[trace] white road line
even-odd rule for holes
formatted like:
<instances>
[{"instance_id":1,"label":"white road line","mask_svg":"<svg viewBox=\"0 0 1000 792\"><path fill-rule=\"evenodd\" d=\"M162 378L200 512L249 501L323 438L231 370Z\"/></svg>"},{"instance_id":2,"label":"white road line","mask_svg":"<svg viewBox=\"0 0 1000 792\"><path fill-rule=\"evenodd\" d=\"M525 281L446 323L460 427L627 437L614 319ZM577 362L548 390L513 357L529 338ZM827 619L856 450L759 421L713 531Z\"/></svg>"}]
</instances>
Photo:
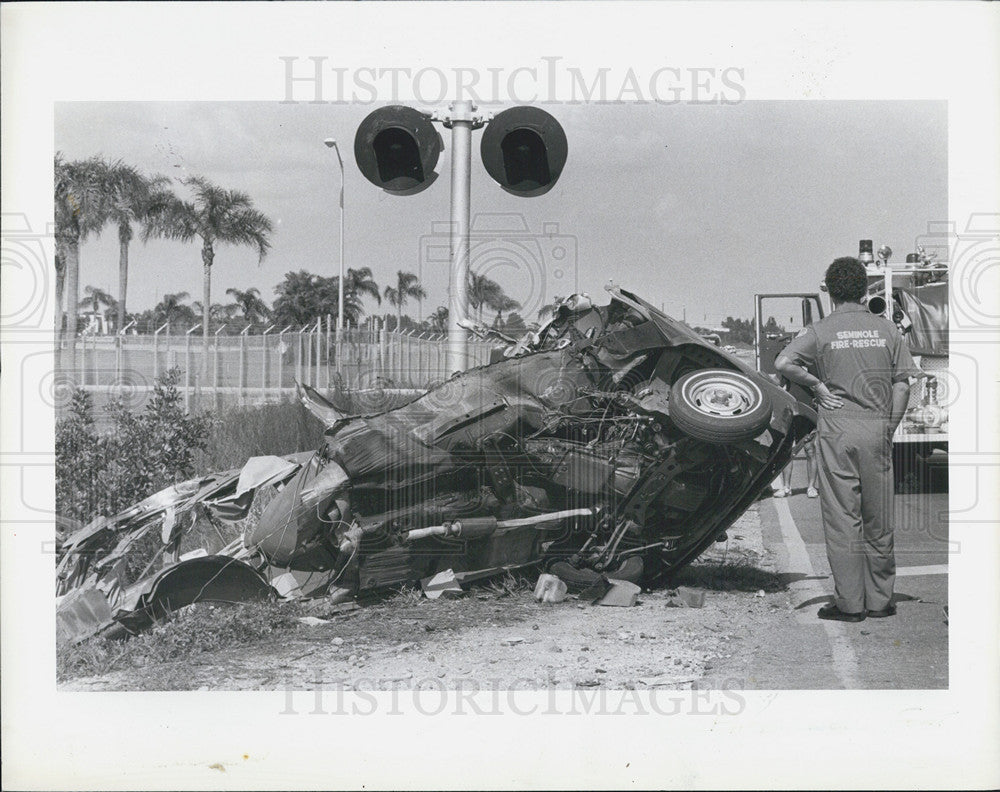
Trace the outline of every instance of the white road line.
<instances>
[{"instance_id":1,"label":"white road line","mask_svg":"<svg viewBox=\"0 0 1000 792\"><path fill-rule=\"evenodd\" d=\"M940 565L910 566L906 567L897 567L896 572L896 577L903 576L934 575L943 574L948 574L948 565L942 564Z\"/></svg>"},{"instance_id":2,"label":"white road line","mask_svg":"<svg viewBox=\"0 0 1000 792\"><path fill-rule=\"evenodd\" d=\"M836 621L818 620L814 610L796 610L796 618L803 623L814 624L818 621L824 629L831 647L833 670L846 689L856 689L860 687L857 657L850 642L845 625ZM808 578L814 578L816 574L811 562L804 542L791 515L787 502L781 499L771 500L776 510L783 541L788 553L788 571L802 573ZM831 595L816 580L804 579L788 584L792 595L793 606L797 607L800 603Z\"/></svg>"}]
</instances>

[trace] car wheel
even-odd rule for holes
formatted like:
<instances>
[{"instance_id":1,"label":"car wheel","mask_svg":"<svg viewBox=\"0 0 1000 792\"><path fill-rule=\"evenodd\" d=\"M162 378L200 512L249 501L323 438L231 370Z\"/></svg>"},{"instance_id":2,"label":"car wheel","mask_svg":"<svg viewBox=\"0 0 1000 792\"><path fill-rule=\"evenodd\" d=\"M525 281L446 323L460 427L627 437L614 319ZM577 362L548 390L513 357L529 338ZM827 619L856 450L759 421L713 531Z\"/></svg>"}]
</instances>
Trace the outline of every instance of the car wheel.
<instances>
[{"instance_id":1,"label":"car wheel","mask_svg":"<svg viewBox=\"0 0 1000 792\"><path fill-rule=\"evenodd\" d=\"M671 388L669 408L672 421L682 432L698 440L720 444L752 439L761 433L769 424L772 411L771 401L756 382L745 374L725 369L707 369L689 373L679 378Z\"/></svg>"}]
</instances>

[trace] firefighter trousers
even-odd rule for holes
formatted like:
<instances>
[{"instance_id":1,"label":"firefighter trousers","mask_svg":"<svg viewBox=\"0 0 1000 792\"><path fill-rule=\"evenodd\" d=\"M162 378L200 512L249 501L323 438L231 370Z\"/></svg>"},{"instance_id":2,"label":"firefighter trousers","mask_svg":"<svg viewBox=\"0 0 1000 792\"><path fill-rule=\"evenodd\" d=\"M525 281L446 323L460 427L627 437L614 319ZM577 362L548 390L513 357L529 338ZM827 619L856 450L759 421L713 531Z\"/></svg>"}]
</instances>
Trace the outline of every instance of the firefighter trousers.
<instances>
[{"instance_id":1,"label":"firefighter trousers","mask_svg":"<svg viewBox=\"0 0 1000 792\"><path fill-rule=\"evenodd\" d=\"M895 577L895 562L893 550L893 517L894 491L892 461L892 438L887 418L882 414L856 408L843 407L835 410L820 409L818 430L820 499L827 553L835 584L835 604L842 611L850 613L884 609L890 605Z\"/></svg>"}]
</instances>

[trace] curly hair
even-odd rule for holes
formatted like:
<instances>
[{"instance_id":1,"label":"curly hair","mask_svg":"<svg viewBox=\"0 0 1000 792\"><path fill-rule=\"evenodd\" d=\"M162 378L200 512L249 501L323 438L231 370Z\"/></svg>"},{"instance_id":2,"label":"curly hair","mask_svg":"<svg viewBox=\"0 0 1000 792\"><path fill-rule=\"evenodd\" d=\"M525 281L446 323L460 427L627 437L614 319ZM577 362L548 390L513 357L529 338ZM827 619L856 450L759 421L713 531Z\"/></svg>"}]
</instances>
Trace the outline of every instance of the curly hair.
<instances>
[{"instance_id":1,"label":"curly hair","mask_svg":"<svg viewBox=\"0 0 1000 792\"><path fill-rule=\"evenodd\" d=\"M866 271L864 266L858 259L851 257L842 257L834 260L825 272L825 282L828 292L833 300L840 303L847 302L861 302L867 294L868 284Z\"/></svg>"}]
</instances>

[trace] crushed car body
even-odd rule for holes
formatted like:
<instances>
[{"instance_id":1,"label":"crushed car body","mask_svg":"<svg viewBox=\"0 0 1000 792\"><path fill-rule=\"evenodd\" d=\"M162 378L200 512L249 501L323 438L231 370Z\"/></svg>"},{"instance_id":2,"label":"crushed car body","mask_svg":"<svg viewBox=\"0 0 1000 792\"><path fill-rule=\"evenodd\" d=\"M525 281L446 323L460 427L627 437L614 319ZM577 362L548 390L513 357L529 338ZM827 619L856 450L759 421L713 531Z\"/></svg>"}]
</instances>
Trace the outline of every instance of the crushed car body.
<instances>
[{"instance_id":1,"label":"crushed car body","mask_svg":"<svg viewBox=\"0 0 1000 792\"><path fill-rule=\"evenodd\" d=\"M313 454L255 460L244 469L208 476L161 492L119 516L87 526L64 543L58 594L79 588L104 592L110 607L94 609L92 598L72 598L129 630L140 629L167 609L209 599L257 598L265 595L349 597L422 580L451 569L462 581L533 564L579 590L604 576L651 586L663 581L721 537L789 460L795 447L815 426L816 412L749 366L633 294L612 285L609 304L597 306L584 294L560 302L549 322L517 341L506 339L495 363L461 372L397 408L366 415L345 415L315 390L299 387L301 401L327 426L321 447ZM176 546L197 518L242 525L242 539L171 563L188 567L172 586L162 567L139 581L111 584L136 534L159 530L163 547ZM91 617L66 621L83 625L71 639L107 628ZM266 492L269 498L257 518L248 516L252 500Z\"/></svg>"}]
</instances>

